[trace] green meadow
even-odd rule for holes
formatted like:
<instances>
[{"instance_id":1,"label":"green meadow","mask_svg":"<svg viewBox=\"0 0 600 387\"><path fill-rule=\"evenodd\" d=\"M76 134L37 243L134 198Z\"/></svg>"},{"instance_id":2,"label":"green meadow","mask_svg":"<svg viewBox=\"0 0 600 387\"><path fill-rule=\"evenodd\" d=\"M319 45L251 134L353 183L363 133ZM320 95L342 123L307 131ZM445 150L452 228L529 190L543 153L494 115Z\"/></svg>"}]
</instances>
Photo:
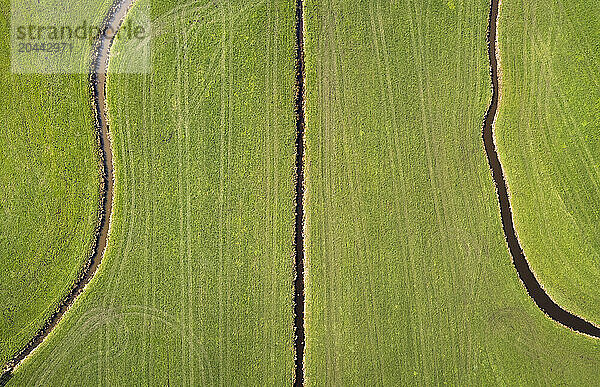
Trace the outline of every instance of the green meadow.
<instances>
[{"instance_id":1,"label":"green meadow","mask_svg":"<svg viewBox=\"0 0 600 387\"><path fill-rule=\"evenodd\" d=\"M115 164L115 201L108 249L97 274L47 341L17 371L10 384L62 385L75 381L84 385L219 385L290 385L293 377L293 311L292 307L294 188L294 4L285 1L239 2L216 6L157 1L152 4L152 71L148 74L116 74L128 59L127 52L117 47L109 65L108 103ZM144 3L140 1L130 10L132 18Z\"/></svg>"},{"instance_id":2,"label":"green meadow","mask_svg":"<svg viewBox=\"0 0 600 387\"><path fill-rule=\"evenodd\" d=\"M306 0L307 133L306 264L306 385L588 385L597 383L600 373L597 340L576 334L546 317L527 295L512 264L502 233L498 204L481 137L483 118L491 97L489 67L485 42L489 1L449 2L314 1ZM522 6L503 0L502 11ZM515 60L507 53L502 63L511 63ZM512 18L503 14L501 23ZM524 34L514 29L515 37Z\"/></svg>"},{"instance_id":3,"label":"green meadow","mask_svg":"<svg viewBox=\"0 0 600 387\"><path fill-rule=\"evenodd\" d=\"M490 4L487 0L456 1L304 0L305 97L304 288L304 384L308 386L401 385L596 385L600 379L600 341L574 332L547 317L529 297L514 268L503 233L497 196L482 141L482 124L492 95L486 39ZM46 340L16 370L8 386L53 385L261 385L283 386L294 383L294 265L296 126L296 2L288 0L197 2L136 0L124 23L151 17L149 68L135 62L140 46L116 39L109 63L107 103L115 173L115 193L108 246L98 272ZM600 90L596 71L600 60L600 8L584 0L572 2L502 0L498 25L501 72L501 96L495 128L496 140L509 188L515 226L530 265L548 294L562 307L600 325L598 264L600 257ZM0 363L4 363L36 333L68 291L88 258L98 211L100 177L87 74L12 74L9 50L10 2L2 0L0 31L0 281ZM102 20L109 3L83 5L91 20Z\"/></svg>"},{"instance_id":4,"label":"green meadow","mask_svg":"<svg viewBox=\"0 0 600 387\"><path fill-rule=\"evenodd\" d=\"M510 193L516 229L531 267L550 296L562 307L595 323L600 325L600 279L598 272L600 257L600 140L598 128L600 124L600 91L597 73L600 68L600 32L597 21L600 17L600 9L586 1L576 1L565 4L548 1L530 3L519 1L505 1L501 6L499 33L500 56L503 71L501 100L496 133L499 154L504 167Z\"/></svg>"},{"instance_id":5,"label":"green meadow","mask_svg":"<svg viewBox=\"0 0 600 387\"><path fill-rule=\"evenodd\" d=\"M88 77L84 74L16 74L11 71L10 52L10 21L11 1L3 0L0 6L0 188L0 347L0 364L4 364L32 338L54 311L63 297L67 294L89 256L98 215L100 181ZM87 5L91 21L106 12L107 4L94 2ZM86 67L87 57L78 59Z\"/></svg>"}]
</instances>

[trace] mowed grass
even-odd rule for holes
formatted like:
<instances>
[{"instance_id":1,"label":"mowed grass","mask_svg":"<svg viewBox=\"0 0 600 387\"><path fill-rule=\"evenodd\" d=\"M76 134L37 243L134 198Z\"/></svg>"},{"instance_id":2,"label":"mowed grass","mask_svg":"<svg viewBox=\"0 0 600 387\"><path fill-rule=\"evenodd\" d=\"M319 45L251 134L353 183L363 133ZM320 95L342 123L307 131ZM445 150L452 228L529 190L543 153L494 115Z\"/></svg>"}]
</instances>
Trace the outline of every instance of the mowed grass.
<instances>
[{"instance_id":1,"label":"mowed grass","mask_svg":"<svg viewBox=\"0 0 600 387\"><path fill-rule=\"evenodd\" d=\"M497 200L481 139L482 121L491 96L486 40L489 1L429 1L390 3L382 1L306 1L307 134L306 255L306 348L305 361L307 385L525 385L594 385L600 376L599 342L575 333L547 318L527 295L512 264L502 232ZM505 8L512 0L502 0Z\"/></svg>"},{"instance_id":2,"label":"mowed grass","mask_svg":"<svg viewBox=\"0 0 600 387\"><path fill-rule=\"evenodd\" d=\"M513 0L502 3L499 31L500 54L503 69L502 96L496 131L499 154L504 167L510 191L516 229L532 269L550 296L562 307L600 325L600 172L600 83L598 77L600 66L600 32L598 25L600 10L596 3L585 1L562 2L542 1L531 3Z\"/></svg>"},{"instance_id":3,"label":"mowed grass","mask_svg":"<svg viewBox=\"0 0 600 387\"><path fill-rule=\"evenodd\" d=\"M0 5L0 278L0 364L3 365L32 338L54 311L73 284L90 254L94 228L98 218L99 177L97 151L87 74L61 74L47 75L11 73L10 52L10 21L11 1L3 0ZM91 16L106 11L107 2L82 4ZM87 58L77 58L85 65Z\"/></svg>"},{"instance_id":4,"label":"mowed grass","mask_svg":"<svg viewBox=\"0 0 600 387\"><path fill-rule=\"evenodd\" d=\"M158 1L152 3L152 73L145 75L110 74L108 88L109 110L116 174L114 211L108 251L96 276L44 345L17 371L10 384L153 385L291 385L293 376L293 312L292 305L294 205L294 4L290 1L235 1L219 4ZM110 60L111 71L116 71L128 53L124 52ZM141 0L130 12L139 11Z\"/></svg>"}]
</instances>

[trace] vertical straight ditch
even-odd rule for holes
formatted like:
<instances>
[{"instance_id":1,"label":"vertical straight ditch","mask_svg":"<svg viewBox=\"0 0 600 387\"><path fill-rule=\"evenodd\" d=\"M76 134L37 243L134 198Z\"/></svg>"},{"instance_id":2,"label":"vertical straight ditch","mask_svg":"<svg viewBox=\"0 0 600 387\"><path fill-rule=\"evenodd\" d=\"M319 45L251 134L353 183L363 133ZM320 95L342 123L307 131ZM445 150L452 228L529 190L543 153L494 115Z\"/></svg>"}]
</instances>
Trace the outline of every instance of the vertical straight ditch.
<instances>
[{"instance_id":1,"label":"vertical straight ditch","mask_svg":"<svg viewBox=\"0 0 600 387\"><path fill-rule=\"evenodd\" d=\"M304 150L305 122L304 99L305 94L304 85L305 70L304 65L304 35L303 0L296 0L296 86L295 104L296 126L296 167L295 202L295 265L294 298L295 370L294 386L299 387L304 385L304 347L305 343L304 320L304 236L303 232L304 226L304 209L303 205L304 195Z\"/></svg>"}]
</instances>

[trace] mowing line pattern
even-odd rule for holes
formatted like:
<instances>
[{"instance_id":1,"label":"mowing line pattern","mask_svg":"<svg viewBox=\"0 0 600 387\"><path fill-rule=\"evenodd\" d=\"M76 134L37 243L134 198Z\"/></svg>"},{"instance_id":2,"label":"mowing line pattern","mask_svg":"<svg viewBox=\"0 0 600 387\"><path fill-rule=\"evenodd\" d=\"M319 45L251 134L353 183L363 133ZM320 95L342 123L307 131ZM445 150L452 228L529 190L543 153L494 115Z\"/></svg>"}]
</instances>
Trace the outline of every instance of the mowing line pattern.
<instances>
[{"instance_id":1,"label":"mowing line pattern","mask_svg":"<svg viewBox=\"0 0 600 387\"><path fill-rule=\"evenodd\" d=\"M567 311L554 302L541 286L530 267L527 260L515 230L508 191L503 169L498 156L493 130L497 114L498 105L500 96L498 71L499 67L497 47L497 27L498 13L500 0L491 0L490 14L488 28L488 51L493 92L491 102L485 117L482 134L486 153L496 187L498 199L500 205L502 225L514 266L529 295L540 309L549 317L559 323L577 332L594 337L600 338L600 328L581 318Z\"/></svg>"},{"instance_id":2,"label":"mowing line pattern","mask_svg":"<svg viewBox=\"0 0 600 387\"><path fill-rule=\"evenodd\" d=\"M304 235L303 231L304 225L304 211L303 207L304 193L304 136L305 126L304 93L305 72L304 63L304 39L303 0L296 0L296 90L295 103L296 125L296 165L295 232L295 262L296 276L294 282L294 307L295 317L294 321L295 343L295 373L294 386L304 386L304 374L303 363L305 339L304 324Z\"/></svg>"},{"instance_id":3,"label":"mowing line pattern","mask_svg":"<svg viewBox=\"0 0 600 387\"><path fill-rule=\"evenodd\" d=\"M90 72L90 89L95 119L96 133L99 149L100 176L101 174L100 189L99 218L96 228L94 244L91 255L78 279L71 290L60 303L56 311L23 349L16 354L4 367L4 371L0 379L0 387L7 383L16 367L40 345L59 322L85 288L95 274L104 254L107 244L110 225L110 217L112 212L114 180L113 173L112 152L108 126L105 91L109 52L113 40L108 38L106 33L110 27L116 33L134 0L117 0L110 9L103 22L102 32L94 44Z\"/></svg>"}]
</instances>

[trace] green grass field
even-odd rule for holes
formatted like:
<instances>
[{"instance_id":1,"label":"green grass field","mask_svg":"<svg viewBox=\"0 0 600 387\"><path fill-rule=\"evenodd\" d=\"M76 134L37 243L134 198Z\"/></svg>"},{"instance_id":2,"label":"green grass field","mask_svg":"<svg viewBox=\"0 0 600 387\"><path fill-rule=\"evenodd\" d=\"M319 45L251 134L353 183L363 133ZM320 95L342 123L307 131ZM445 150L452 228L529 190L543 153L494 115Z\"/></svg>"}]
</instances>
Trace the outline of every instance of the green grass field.
<instances>
[{"instance_id":1,"label":"green grass field","mask_svg":"<svg viewBox=\"0 0 600 387\"><path fill-rule=\"evenodd\" d=\"M292 306L294 194L294 4L288 1L234 2L220 6L183 4L173 1L157 1L152 4L152 73L147 75L109 75L108 96L116 175L114 212L107 254L94 279L50 337L26 363L19 367L10 384L153 385L290 385L293 375L293 313ZM121 51L121 55L111 58L110 69L116 72L128 53Z\"/></svg>"},{"instance_id":2,"label":"green grass field","mask_svg":"<svg viewBox=\"0 0 600 387\"><path fill-rule=\"evenodd\" d=\"M0 188L0 306L0 365L4 363L28 342L50 316L76 279L89 255L98 213L99 173L87 75L71 74L44 75L11 73L9 28L11 1L3 0L0 4ZM90 2L87 10L92 15L105 12L107 3Z\"/></svg>"},{"instance_id":3,"label":"green grass field","mask_svg":"<svg viewBox=\"0 0 600 387\"><path fill-rule=\"evenodd\" d=\"M575 333L546 317L526 292L511 261L502 230L498 202L481 137L482 123L492 95L486 44L489 0L455 1L305 0L306 131L305 184L305 382L306 386L401 385L596 385L600 379L600 340ZM121 40L113 47L107 91L115 175L115 192L110 236L105 258L92 281L47 339L17 370L7 386L36 385L291 385L294 374L293 321L295 154L295 1L286 0L205 2L137 0L128 17L138 21L151 8L151 71L147 74L125 74L135 56ZM498 33L503 79L496 132L498 148L510 189L516 227L531 266L548 293L564 308L600 324L598 266L600 250L600 136L600 92L595 69L600 61L600 9L583 0L569 4L502 0ZM34 334L75 279L88 252L97 215L99 181L87 75L14 75L10 73L8 30L10 2L3 0L0 30L0 120L0 303L0 361L4 362ZM103 19L108 1L98 5L86 4L91 19Z\"/></svg>"},{"instance_id":4,"label":"green grass field","mask_svg":"<svg viewBox=\"0 0 600 387\"><path fill-rule=\"evenodd\" d=\"M548 293L561 306L595 323L600 324L600 279L598 272L600 256L600 142L598 128L600 124L600 91L597 72L600 68L600 31L598 27L600 8L590 5L590 1L576 1L565 4L549 1L530 3L519 1L507 1L502 4L499 31L499 39L503 71L503 92L497 127L497 142L512 197L515 226L531 266Z\"/></svg>"},{"instance_id":5,"label":"green grass field","mask_svg":"<svg viewBox=\"0 0 600 387\"><path fill-rule=\"evenodd\" d=\"M489 1L423 1L391 5L382 1L306 1L307 128L307 255L306 348L307 385L583 385L594 385L600 376L599 342L574 333L545 317L528 296L518 278L503 238L496 196L481 139L482 120L491 97L488 61L485 43ZM503 9L519 9L520 3L503 0ZM508 12L501 20L507 23L511 16ZM514 28L514 37L524 34ZM515 61L507 55L503 63ZM500 26L501 33L512 26Z\"/></svg>"}]
</instances>

